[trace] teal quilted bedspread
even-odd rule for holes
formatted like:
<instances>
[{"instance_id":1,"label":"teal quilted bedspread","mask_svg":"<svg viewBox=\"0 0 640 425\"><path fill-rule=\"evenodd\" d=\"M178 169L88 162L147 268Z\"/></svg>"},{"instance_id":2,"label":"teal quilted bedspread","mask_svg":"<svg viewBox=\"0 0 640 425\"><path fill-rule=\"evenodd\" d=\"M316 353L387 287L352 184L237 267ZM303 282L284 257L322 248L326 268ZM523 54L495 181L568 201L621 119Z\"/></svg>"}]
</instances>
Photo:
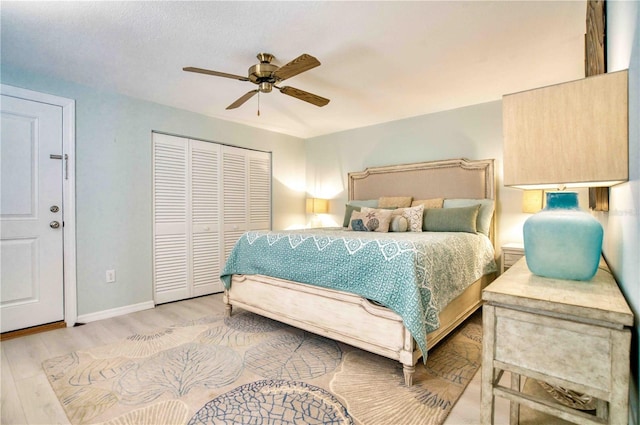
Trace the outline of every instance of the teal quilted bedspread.
<instances>
[{"instance_id":1,"label":"teal quilted bedspread","mask_svg":"<svg viewBox=\"0 0 640 425\"><path fill-rule=\"evenodd\" d=\"M400 316L426 358L426 334L439 327L438 313L468 286L483 275L496 270L493 245L486 236L479 234L444 232L413 232L393 233L357 232L340 229L312 229L291 231L249 231L238 240L221 273L221 278L226 288L230 287L232 274L260 274L354 293L388 307Z\"/></svg>"}]
</instances>

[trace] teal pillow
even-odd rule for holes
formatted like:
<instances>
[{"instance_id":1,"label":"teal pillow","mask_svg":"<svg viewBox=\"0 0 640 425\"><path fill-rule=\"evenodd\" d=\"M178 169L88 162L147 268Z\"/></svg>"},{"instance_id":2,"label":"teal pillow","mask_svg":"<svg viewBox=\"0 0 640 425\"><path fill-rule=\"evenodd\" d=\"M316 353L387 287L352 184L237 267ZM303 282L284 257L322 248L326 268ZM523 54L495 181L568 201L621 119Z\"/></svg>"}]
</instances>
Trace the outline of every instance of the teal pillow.
<instances>
[{"instance_id":1,"label":"teal pillow","mask_svg":"<svg viewBox=\"0 0 640 425\"><path fill-rule=\"evenodd\" d=\"M378 199L373 199L371 200L352 200L348 202L348 205L350 205L362 207L377 208L378 206Z\"/></svg>"},{"instance_id":2,"label":"teal pillow","mask_svg":"<svg viewBox=\"0 0 640 425\"><path fill-rule=\"evenodd\" d=\"M458 232L477 233L477 228L476 224L480 205L479 204L468 207L428 209L424 209L423 226L423 230L427 231L442 232Z\"/></svg>"},{"instance_id":3,"label":"teal pillow","mask_svg":"<svg viewBox=\"0 0 640 425\"><path fill-rule=\"evenodd\" d=\"M493 199L466 199L462 198L458 199L444 199L443 208L455 208L472 206L480 203L480 209L478 215L476 226L477 232L482 233L489 237L491 228L491 223L495 207L495 203Z\"/></svg>"}]
</instances>

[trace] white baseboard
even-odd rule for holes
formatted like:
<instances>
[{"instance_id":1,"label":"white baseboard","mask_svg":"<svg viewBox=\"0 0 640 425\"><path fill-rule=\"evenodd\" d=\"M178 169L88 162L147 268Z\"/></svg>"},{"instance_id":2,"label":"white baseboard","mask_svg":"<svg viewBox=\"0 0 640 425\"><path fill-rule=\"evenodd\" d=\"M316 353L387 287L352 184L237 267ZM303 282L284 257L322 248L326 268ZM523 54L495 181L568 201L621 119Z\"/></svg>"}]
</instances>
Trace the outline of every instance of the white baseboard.
<instances>
[{"instance_id":1,"label":"white baseboard","mask_svg":"<svg viewBox=\"0 0 640 425\"><path fill-rule=\"evenodd\" d=\"M83 315L79 315L77 318L77 323L86 323L118 316L131 313L154 308L156 306L152 300L141 303L130 305L120 307L116 308Z\"/></svg>"}]
</instances>

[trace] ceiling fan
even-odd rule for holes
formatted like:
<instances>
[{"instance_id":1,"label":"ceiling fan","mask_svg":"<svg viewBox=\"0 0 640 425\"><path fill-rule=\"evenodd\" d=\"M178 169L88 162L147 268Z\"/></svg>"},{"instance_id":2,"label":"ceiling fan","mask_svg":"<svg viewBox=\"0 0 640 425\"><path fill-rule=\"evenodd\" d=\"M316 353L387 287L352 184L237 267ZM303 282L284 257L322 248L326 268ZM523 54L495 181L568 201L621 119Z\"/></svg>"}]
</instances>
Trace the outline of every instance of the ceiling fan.
<instances>
[{"instance_id":1,"label":"ceiling fan","mask_svg":"<svg viewBox=\"0 0 640 425\"><path fill-rule=\"evenodd\" d=\"M259 92L268 93L274 88L285 94L307 102L320 107L324 106L329 103L329 99L289 86L278 87L277 84L287 79L316 67L321 63L314 57L307 54L303 54L281 67L271 64L271 61L275 58L272 54L266 53L259 53L257 57L260 63L254 65L249 68L247 77L194 67L184 67L183 71L193 72L251 82L259 86L258 88L248 92L227 107L226 109L234 109L239 107L252 97Z\"/></svg>"}]
</instances>

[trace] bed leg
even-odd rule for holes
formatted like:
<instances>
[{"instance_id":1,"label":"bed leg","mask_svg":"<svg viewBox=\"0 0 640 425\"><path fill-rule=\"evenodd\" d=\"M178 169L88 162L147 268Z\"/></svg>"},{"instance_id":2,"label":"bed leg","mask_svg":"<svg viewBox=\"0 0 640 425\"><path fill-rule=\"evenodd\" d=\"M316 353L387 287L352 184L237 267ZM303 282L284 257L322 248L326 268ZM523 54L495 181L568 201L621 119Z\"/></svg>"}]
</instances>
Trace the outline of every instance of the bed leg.
<instances>
[{"instance_id":1,"label":"bed leg","mask_svg":"<svg viewBox=\"0 0 640 425\"><path fill-rule=\"evenodd\" d=\"M403 372L406 386L411 388L413 379L413 375L415 371L415 366L411 366L407 364L403 365Z\"/></svg>"},{"instance_id":2,"label":"bed leg","mask_svg":"<svg viewBox=\"0 0 640 425\"><path fill-rule=\"evenodd\" d=\"M226 318L231 317L232 311L232 303L231 305L229 294L227 289L225 289L224 292L223 296L223 300L225 308L225 312L224 314Z\"/></svg>"}]
</instances>

